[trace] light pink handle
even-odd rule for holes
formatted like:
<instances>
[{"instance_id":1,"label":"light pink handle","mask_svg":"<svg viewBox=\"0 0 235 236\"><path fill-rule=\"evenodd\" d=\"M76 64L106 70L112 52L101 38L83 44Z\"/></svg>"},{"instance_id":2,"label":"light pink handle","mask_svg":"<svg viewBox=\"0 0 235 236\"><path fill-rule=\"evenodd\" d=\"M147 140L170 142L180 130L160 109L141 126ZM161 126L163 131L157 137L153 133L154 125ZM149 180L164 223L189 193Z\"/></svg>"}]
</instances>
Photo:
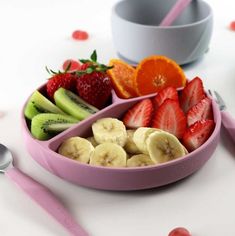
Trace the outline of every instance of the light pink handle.
<instances>
[{"instance_id":1,"label":"light pink handle","mask_svg":"<svg viewBox=\"0 0 235 236\"><path fill-rule=\"evenodd\" d=\"M7 170L5 174L7 176L14 182L37 203L43 208L71 233L71 235L76 236L88 236L84 229L75 221L67 210L52 192L47 188L20 171L20 170L16 168L12 168Z\"/></svg>"},{"instance_id":2,"label":"light pink handle","mask_svg":"<svg viewBox=\"0 0 235 236\"><path fill-rule=\"evenodd\" d=\"M235 142L235 119L230 115L231 114L225 111L221 111L222 121L223 126L225 127L231 137L234 142Z\"/></svg>"},{"instance_id":3,"label":"light pink handle","mask_svg":"<svg viewBox=\"0 0 235 236\"><path fill-rule=\"evenodd\" d=\"M181 13L192 0L178 0L168 13L161 22L160 25L161 26L170 26L174 21Z\"/></svg>"}]
</instances>

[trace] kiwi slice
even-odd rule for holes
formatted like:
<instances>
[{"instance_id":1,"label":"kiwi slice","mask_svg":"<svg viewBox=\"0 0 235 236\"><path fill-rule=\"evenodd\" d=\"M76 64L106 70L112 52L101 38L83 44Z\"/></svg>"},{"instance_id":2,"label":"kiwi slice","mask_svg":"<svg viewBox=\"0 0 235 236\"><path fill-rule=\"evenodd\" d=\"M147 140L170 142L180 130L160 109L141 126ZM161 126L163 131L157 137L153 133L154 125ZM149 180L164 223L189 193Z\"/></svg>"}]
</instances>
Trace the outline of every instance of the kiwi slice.
<instances>
[{"instance_id":1,"label":"kiwi slice","mask_svg":"<svg viewBox=\"0 0 235 236\"><path fill-rule=\"evenodd\" d=\"M76 119L68 115L57 114L49 113L42 113L33 117L31 124L31 132L34 137L40 140L46 140L74 125L75 123L80 122Z\"/></svg>"},{"instance_id":2,"label":"kiwi slice","mask_svg":"<svg viewBox=\"0 0 235 236\"><path fill-rule=\"evenodd\" d=\"M55 102L57 106L70 115L80 120L82 120L91 115L99 111L97 108L89 104L82 99L78 96L72 92L61 87L55 92L54 97Z\"/></svg>"},{"instance_id":3,"label":"kiwi slice","mask_svg":"<svg viewBox=\"0 0 235 236\"><path fill-rule=\"evenodd\" d=\"M64 112L49 100L45 97L38 91L36 90L31 96L28 101L24 110L24 116L31 120L35 115L42 113L50 113L65 114Z\"/></svg>"}]
</instances>

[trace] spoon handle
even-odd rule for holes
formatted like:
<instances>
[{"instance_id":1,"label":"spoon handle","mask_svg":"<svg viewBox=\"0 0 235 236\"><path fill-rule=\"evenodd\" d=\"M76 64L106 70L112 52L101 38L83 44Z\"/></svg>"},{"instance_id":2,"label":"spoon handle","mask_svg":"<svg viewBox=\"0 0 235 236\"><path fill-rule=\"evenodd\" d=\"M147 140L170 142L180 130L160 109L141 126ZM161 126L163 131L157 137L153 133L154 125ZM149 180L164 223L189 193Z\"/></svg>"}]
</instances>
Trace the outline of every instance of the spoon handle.
<instances>
[{"instance_id":1,"label":"spoon handle","mask_svg":"<svg viewBox=\"0 0 235 236\"><path fill-rule=\"evenodd\" d=\"M76 236L88 236L88 234L74 219L63 205L53 193L47 188L41 184L25 174L18 169L14 167L5 172L5 175L19 186L26 194L43 208L61 224L65 228L69 231L71 235Z\"/></svg>"}]
</instances>

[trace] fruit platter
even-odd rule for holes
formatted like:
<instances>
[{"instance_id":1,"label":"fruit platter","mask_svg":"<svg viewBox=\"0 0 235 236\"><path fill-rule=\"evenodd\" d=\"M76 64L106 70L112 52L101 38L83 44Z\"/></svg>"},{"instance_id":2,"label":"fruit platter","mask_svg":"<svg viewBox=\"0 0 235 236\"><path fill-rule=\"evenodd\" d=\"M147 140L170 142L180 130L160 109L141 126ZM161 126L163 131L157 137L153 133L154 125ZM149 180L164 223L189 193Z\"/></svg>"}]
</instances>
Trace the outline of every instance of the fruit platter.
<instances>
[{"instance_id":1,"label":"fruit platter","mask_svg":"<svg viewBox=\"0 0 235 236\"><path fill-rule=\"evenodd\" d=\"M203 84L203 80L197 76L190 80L186 79L183 69L172 60L166 57L156 55L145 58L135 67L117 59L111 59L107 66L98 62L95 50L89 59L82 59L75 64L68 62L63 71L56 72L47 68L51 78L29 96L22 110L22 122L24 138L28 152L38 163L50 172L66 180L79 185L98 189L111 190L137 190L157 187L173 183L190 175L202 167L212 155L218 143L221 123L220 111L215 101L207 94Z\"/></svg>"}]
</instances>

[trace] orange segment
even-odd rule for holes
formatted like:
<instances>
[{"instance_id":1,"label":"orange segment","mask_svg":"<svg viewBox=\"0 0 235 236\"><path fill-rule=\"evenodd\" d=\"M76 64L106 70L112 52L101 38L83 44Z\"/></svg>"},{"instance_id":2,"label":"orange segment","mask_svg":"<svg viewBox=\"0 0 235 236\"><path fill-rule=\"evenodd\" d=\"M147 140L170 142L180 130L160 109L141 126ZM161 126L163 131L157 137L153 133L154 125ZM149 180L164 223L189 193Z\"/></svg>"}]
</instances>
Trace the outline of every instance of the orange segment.
<instances>
[{"instance_id":1,"label":"orange segment","mask_svg":"<svg viewBox=\"0 0 235 236\"><path fill-rule=\"evenodd\" d=\"M140 62L136 69L135 84L138 95L144 95L154 93L159 91L164 88L168 86L172 86L176 88L184 87L186 83L186 78L184 73L180 66L174 61L164 56L151 56L146 58Z\"/></svg>"},{"instance_id":2,"label":"orange segment","mask_svg":"<svg viewBox=\"0 0 235 236\"><path fill-rule=\"evenodd\" d=\"M135 80L135 70L134 68L123 61L118 59L111 59L109 63L109 66L114 66L113 68L108 70L107 72L110 78L115 91L119 97L124 98L129 98L137 96L134 82Z\"/></svg>"}]
</instances>

